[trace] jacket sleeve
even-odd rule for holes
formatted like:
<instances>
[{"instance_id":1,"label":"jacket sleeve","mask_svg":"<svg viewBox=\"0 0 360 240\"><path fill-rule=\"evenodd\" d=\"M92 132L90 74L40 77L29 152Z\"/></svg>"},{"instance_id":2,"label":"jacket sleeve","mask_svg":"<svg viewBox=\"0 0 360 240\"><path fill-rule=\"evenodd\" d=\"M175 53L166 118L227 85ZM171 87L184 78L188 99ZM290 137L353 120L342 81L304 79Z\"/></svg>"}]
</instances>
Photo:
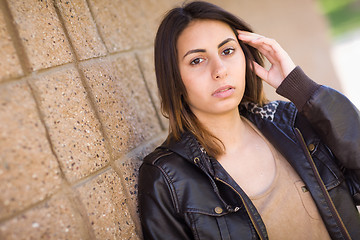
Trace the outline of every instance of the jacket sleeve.
<instances>
[{"instance_id":1,"label":"jacket sleeve","mask_svg":"<svg viewBox=\"0 0 360 240\"><path fill-rule=\"evenodd\" d=\"M296 67L285 79L276 92L292 101L300 112L306 117L324 142L329 148L340 162L341 165L346 168L346 176L351 182L351 191L357 204L360 204L360 114L359 110L343 95L335 90L318 84L307 77L300 67Z\"/></svg>"},{"instance_id":2,"label":"jacket sleeve","mask_svg":"<svg viewBox=\"0 0 360 240\"><path fill-rule=\"evenodd\" d=\"M140 167L139 178L139 193L138 198L141 224L144 238L146 240L175 239L174 240L180 239L184 240L191 239L191 232L176 210L176 205L174 193L173 193L171 184L166 176L161 169L153 165L145 163Z\"/></svg>"}]
</instances>

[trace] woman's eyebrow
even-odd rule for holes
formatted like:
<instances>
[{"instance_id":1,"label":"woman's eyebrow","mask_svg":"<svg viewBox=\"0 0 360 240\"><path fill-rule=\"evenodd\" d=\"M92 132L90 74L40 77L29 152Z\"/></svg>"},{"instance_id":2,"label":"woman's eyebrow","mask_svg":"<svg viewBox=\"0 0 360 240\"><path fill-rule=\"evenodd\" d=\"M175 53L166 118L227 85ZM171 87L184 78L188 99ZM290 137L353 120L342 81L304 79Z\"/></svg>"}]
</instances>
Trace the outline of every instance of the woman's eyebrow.
<instances>
[{"instance_id":1,"label":"woman's eyebrow","mask_svg":"<svg viewBox=\"0 0 360 240\"><path fill-rule=\"evenodd\" d=\"M236 40L232 38L228 38L226 39L219 44L218 47L219 48L220 48L227 43L231 41L235 41L236 43Z\"/></svg>"},{"instance_id":2,"label":"woman's eyebrow","mask_svg":"<svg viewBox=\"0 0 360 240\"><path fill-rule=\"evenodd\" d=\"M204 49L192 49L194 50L190 50L183 56L183 60L187 55L194 53L202 52L206 52L206 50Z\"/></svg>"},{"instance_id":3,"label":"woman's eyebrow","mask_svg":"<svg viewBox=\"0 0 360 240\"><path fill-rule=\"evenodd\" d=\"M187 55L194 53L202 52L206 52L206 50L204 49L192 49L194 50L190 50L183 56L183 60ZM232 38L228 38L226 39L219 44L218 43L218 48L220 48L227 43L231 41L235 41L236 43L236 40Z\"/></svg>"}]
</instances>

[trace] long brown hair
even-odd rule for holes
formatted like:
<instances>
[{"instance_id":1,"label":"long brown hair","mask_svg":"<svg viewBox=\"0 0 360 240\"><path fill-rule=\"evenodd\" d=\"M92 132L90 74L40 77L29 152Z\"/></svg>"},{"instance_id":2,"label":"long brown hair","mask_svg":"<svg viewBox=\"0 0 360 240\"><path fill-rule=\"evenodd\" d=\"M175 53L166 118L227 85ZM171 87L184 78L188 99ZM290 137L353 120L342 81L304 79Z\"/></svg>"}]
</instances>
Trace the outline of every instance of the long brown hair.
<instances>
[{"instance_id":1,"label":"long brown hair","mask_svg":"<svg viewBox=\"0 0 360 240\"><path fill-rule=\"evenodd\" d=\"M178 141L184 131L191 131L210 156L218 156L224 153L225 148L221 141L217 138L207 129L203 126L192 112L187 102L187 93L181 78L178 63L177 42L178 38L182 32L193 20L202 19L217 20L225 23L229 25L237 36L236 30L252 31L246 23L234 15L215 5L205 2L199 1L195 1L173 9L168 12L159 26L155 40L155 47L154 51L155 61L155 70L160 97L162 114L169 119L169 128L170 136ZM262 57L258 50L240 41L238 41L244 53L246 60L246 83L244 95L242 101L250 101L261 105L266 102L263 92L262 81L250 68L254 61L263 66Z\"/></svg>"}]
</instances>

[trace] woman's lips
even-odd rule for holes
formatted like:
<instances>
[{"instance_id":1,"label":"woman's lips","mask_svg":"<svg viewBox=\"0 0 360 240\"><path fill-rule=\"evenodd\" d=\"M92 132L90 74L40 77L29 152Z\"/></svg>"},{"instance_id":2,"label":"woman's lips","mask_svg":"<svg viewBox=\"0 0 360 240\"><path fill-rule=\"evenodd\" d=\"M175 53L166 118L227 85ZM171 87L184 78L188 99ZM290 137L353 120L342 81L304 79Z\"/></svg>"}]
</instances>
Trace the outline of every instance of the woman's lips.
<instances>
[{"instance_id":1,"label":"woman's lips","mask_svg":"<svg viewBox=\"0 0 360 240\"><path fill-rule=\"evenodd\" d=\"M220 98L224 98L230 96L234 92L235 88L235 87L228 85L226 86L224 86L219 88L215 91L213 92L212 96Z\"/></svg>"}]
</instances>

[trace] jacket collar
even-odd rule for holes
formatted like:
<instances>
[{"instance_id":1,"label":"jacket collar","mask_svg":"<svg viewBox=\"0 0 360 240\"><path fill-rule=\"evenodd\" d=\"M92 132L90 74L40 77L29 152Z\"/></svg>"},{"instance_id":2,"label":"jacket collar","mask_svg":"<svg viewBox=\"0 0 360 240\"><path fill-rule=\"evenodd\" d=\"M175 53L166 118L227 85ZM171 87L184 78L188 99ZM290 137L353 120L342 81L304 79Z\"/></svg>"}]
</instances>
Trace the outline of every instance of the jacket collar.
<instances>
[{"instance_id":1,"label":"jacket collar","mask_svg":"<svg viewBox=\"0 0 360 240\"><path fill-rule=\"evenodd\" d=\"M161 147L166 148L176 153L182 157L188 160L193 161L195 157L200 157L201 155L201 147L195 137L191 132L187 131L185 131L180 137L180 141L177 141L170 136L169 137L162 145Z\"/></svg>"}]
</instances>

